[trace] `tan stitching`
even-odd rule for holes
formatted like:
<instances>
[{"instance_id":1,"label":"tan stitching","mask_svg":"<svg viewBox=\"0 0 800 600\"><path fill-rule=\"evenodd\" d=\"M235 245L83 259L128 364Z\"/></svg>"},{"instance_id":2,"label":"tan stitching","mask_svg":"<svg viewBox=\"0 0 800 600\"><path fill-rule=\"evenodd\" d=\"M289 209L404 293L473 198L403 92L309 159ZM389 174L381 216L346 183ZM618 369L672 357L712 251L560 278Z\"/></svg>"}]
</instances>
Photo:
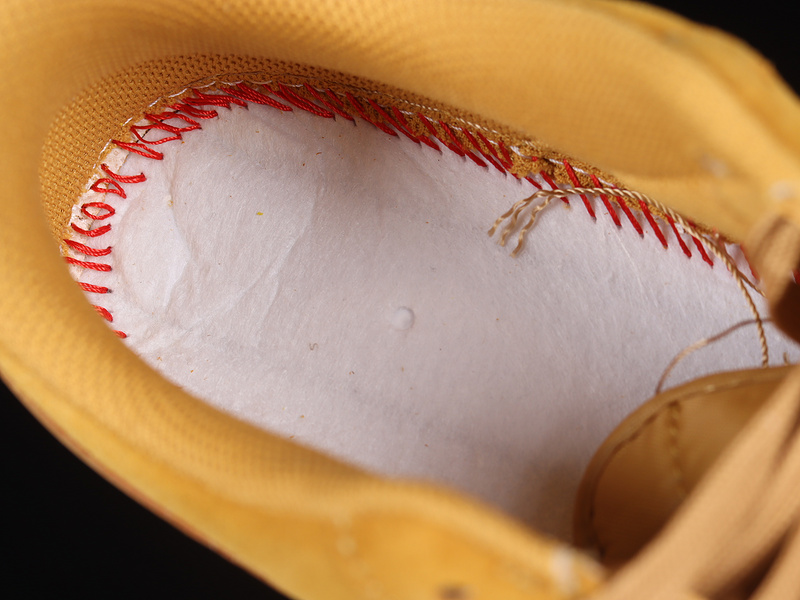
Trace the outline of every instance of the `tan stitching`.
<instances>
[{"instance_id":1,"label":"tan stitching","mask_svg":"<svg viewBox=\"0 0 800 600\"><path fill-rule=\"evenodd\" d=\"M644 420L627 438L617 443L613 451L604 462L604 467L610 463L613 457L626 447L636 441L642 434L665 410L669 410L673 404L681 404L694 398L703 397L718 392L722 392L740 387L744 381L749 381L749 378L735 377L728 377L723 385L716 385L708 384L698 389L692 388L688 389L670 402L659 407L657 411ZM589 494L590 501L588 525L591 532L591 539L594 539L600 556L604 556L606 551L605 543L600 539L596 524L597 511L596 506L597 494L596 496L597 486L593 485Z\"/></svg>"},{"instance_id":2,"label":"tan stitching","mask_svg":"<svg viewBox=\"0 0 800 600\"><path fill-rule=\"evenodd\" d=\"M679 438L682 408L680 404L672 402L669 406L669 432L668 451L671 459L671 463L676 482L676 488L682 501L688 494L688 489L685 474L683 470L680 458Z\"/></svg>"},{"instance_id":3,"label":"tan stitching","mask_svg":"<svg viewBox=\"0 0 800 600\"><path fill-rule=\"evenodd\" d=\"M523 249L526 235L533 226L538 215L555 198L566 198L572 195L590 195L594 196L611 195L636 200L648 206L653 206L680 226L690 235L699 240L728 268L744 297L757 325L759 342L762 355L762 366L769 366L769 351L761 315L748 290L748 280L741 272L717 239L711 238L670 208L640 192L612 187L586 187L577 186L548 190L538 190L528 197L515 203L511 209L497 219L488 233L492 237L504 220L509 219L500 238L500 245L504 245L509 234L516 228L519 218L524 211L532 206L527 222L519 232L516 247L512 253L513 258ZM537 199L544 199L539 204L533 204Z\"/></svg>"}]
</instances>

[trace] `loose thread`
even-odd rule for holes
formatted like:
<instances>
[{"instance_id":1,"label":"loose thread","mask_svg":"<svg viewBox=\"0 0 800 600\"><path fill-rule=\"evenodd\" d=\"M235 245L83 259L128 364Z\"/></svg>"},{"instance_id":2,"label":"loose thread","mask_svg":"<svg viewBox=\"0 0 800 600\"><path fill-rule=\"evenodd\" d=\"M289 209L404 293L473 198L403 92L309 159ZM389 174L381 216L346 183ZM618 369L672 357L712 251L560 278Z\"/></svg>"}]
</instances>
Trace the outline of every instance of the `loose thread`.
<instances>
[{"instance_id":1,"label":"loose thread","mask_svg":"<svg viewBox=\"0 0 800 600\"><path fill-rule=\"evenodd\" d=\"M675 356L666 368L658 382L655 391L655 395L660 394L668 377L677 365L690 355L698 350L703 348L723 339L732 333L741 328L749 325L772 322L772 319L767 318L760 321L753 319L742 321L709 338L704 338L690 345Z\"/></svg>"},{"instance_id":2,"label":"loose thread","mask_svg":"<svg viewBox=\"0 0 800 600\"><path fill-rule=\"evenodd\" d=\"M722 261L731 273L745 300L757 326L759 342L762 356L762 366L766 367L769 362L769 351L761 315L748 290L748 284L760 294L753 284L743 275L727 252L721 246L721 242L710 239L672 209L642 193L630 190L606 187L573 187L548 190L539 190L530 196L514 204L510 210L500 217L489 231L490 237L494 235L501 223L507 219L510 219L503 231L499 243L503 247L509 234L515 229L521 212L537 199L541 198L545 200L535 207L528 221L519 234L517 248L510 254L513 258L522 250L526 235L533 225L536 217L554 198L564 199L571 195L588 195L597 196L604 194L634 200L647 209L646 216L650 214L649 206L654 208L682 227L687 234L702 241L709 251Z\"/></svg>"},{"instance_id":3,"label":"loose thread","mask_svg":"<svg viewBox=\"0 0 800 600\"><path fill-rule=\"evenodd\" d=\"M364 98L373 114L350 92L344 92L342 98L329 88L319 91L306 82L302 87L313 100L303 97L286 84L274 82L278 89L274 89L267 83L259 83L265 90L261 92L241 81L217 85L217 93L206 93L197 89L187 89L189 94L160 114L145 113L144 117L149 123L129 127L133 141L110 140L119 148L149 159L162 160L164 155L152 147L183 138L180 134L202 128L196 119L212 119L220 114L211 107L231 109L233 105L245 107L250 103L267 105L282 111L291 111L295 107L324 118L332 118L336 115L354 121L357 115L389 135L397 136L399 131L416 143L423 143L440 152L439 142L459 156L468 158L485 169L490 164L502 173L521 179L512 169L514 163L510 151L503 141L492 142L477 129L474 136L468 128L451 126L443 120L437 121L441 131L421 112L408 116L426 129L429 135L418 134L397 106L385 107L370 98ZM596 175L591 177L597 188L582 188L572 166L564 160L564 166L575 187L561 190L543 170L541 175L553 189L544 191L533 177L524 178L538 189L534 194L516 203L489 231L492 236L505 219L511 218L501 234L500 244L504 245L519 221L522 213L537 199L544 200L532 208L527 221L518 234L516 247L510 256L517 256L523 247L527 234L534 225L538 215L556 197L569 204L568 195L575 194L580 196L587 211L594 218L595 213L586 195L599 193L616 226L622 225L607 196L614 198L639 234L644 233L622 197L637 201L664 247L667 243L647 206L657 206L669 219L672 214L698 248L703 259L714 266L703 249L703 243L725 263L734 275L740 275L748 285L752 285L738 270L730 257L725 258L708 238L664 207L641 194L611 187L601 187ZM106 177L95 180L91 187L92 191L127 198L122 184L140 183L146 180L144 174L123 176L113 172L104 164L100 166ZM95 221L107 219L116 212L110 204L90 201L80 207L83 214ZM108 225L86 230L73 223L72 228L77 233L91 237L103 235L112 228ZM74 250L90 256L105 256L107 249L99 250L78 243L68 244ZM84 268L109 270L111 266L69 259L70 263ZM173 134L149 141L143 137L151 129ZM691 257L691 252L680 237L673 221L669 221L684 252ZM748 298L751 309L758 313L741 280L737 276L737 283ZM264 92L270 93L288 104L271 97ZM762 346L766 356L766 342L764 338ZM96 208L98 213L90 212L87 208ZM536 157L526 157L532 161L541 160Z\"/></svg>"},{"instance_id":4,"label":"loose thread","mask_svg":"<svg viewBox=\"0 0 800 600\"><path fill-rule=\"evenodd\" d=\"M527 222L518 235L517 246L510 256L515 257L522 250L527 233L534 225L537 215L548 206L551 201L558 196L554 194L549 190L541 190L541 189L524 199L519 201L512 206L510 210L496 220L493 226L488 233L491 238L493 236L502 222L510 218L509 222L503 231L499 242L501 246L505 246L507 238L515 228L518 220L522 212L534 202L537 198L544 198L544 201L533 208Z\"/></svg>"}]
</instances>

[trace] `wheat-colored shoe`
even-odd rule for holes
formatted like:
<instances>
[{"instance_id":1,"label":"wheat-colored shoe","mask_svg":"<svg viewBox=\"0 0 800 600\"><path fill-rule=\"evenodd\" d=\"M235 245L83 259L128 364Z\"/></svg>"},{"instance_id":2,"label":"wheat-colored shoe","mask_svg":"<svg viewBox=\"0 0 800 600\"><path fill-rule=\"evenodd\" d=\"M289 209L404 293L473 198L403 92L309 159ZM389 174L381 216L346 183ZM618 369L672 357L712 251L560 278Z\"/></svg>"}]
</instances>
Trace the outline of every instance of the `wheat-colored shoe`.
<instances>
[{"instance_id":1,"label":"wheat-colored shoe","mask_svg":"<svg viewBox=\"0 0 800 600\"><path fill-rule=\"evenodd\" d=\"M0 11L4 117L0 276L3 282L0 367L12 390L55 435L95 469L153 511L294 598L713 598L766 571L759 599L785 598L798 589L791 563L797 559L799 374L790 368L731 371L798 352L798 289L792 279L800 256L800 115L797 100L756 56L736 41L640 4L574 1L434 2L264 2L8 3ZM589 456L613 425L649 395L669 359L695 340L752 315L751 336L677 366L676 380L729 370L655 397L603 446L581 487L577 521L581 543L599 546L613 573L568 541L569 501ZM706 412L740 398L755 416L731 421L716 441L694 442L678 416L702 405L691 427L709 428ZM762 324L767 307L752 287L758 275L776 326ZM638 448L647 436L668 438L665 447ZM523 54L535 23L538 52ZM631 486L644 469L652 481Z\"/></svg>"}]
</instances>

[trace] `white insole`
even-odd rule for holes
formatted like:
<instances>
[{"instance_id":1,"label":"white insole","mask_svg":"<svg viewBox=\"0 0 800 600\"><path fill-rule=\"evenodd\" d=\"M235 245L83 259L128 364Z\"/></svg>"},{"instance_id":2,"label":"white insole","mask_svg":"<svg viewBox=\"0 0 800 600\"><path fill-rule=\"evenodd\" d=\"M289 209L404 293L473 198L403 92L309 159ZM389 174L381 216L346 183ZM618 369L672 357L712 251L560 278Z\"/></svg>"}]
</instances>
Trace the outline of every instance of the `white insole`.
<instances>
[{"instance_id":1,"label":"white insole","mask_svg":"<svg viewBox=\"0 0 800 600\"><path fill-rule=\"evenodd\" d=\"M112 231L100 243L75 235L83 244L112 245L111 273L83 272L80 280L113 289L101 298L130 347L163 375L209 403L244 420L382 474L431 480L463 490L550 534L568 539L573 496L584 467L601 441L622 418L650 396L669 361L687 346L751 316L733 278L718 261L713 270L696 255L687 260L665 226L671 249L665 250L649 230L642 239L627 222L618 229L598 201L596 223L574 197L571 209L556 200L542 214L517 259L485 234L496 218L533 190L531 184L479 167L449 151L438 152L400 136L392 138L366 122L325 119L300 110L284 113L265 106L224 110L180 141L164 144L162 162L130 154L119 171L126 176L144 172L148 181L125 187L127 198L89 193L85 199L113 203ZM681 362L670 378L670 385L715 371L757 366L761 357L754 328L746 328ZM773 363L800 358L798 348L769 330Z\"/></svg>"}]
</instances>

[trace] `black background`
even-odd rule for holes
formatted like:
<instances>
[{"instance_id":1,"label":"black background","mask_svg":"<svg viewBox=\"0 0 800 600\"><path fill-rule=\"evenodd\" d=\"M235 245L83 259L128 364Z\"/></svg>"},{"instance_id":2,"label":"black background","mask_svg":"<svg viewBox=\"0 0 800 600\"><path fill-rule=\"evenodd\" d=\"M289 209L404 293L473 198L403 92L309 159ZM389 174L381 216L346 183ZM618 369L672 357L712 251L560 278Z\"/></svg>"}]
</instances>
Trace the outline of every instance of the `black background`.
<instances>
[{"instance_id":1,"label":"black background","mask_svg":"<svg viewBox=\"0 0 800 600\"><path fill-rule=\"evenodd\" d=\"M66 450L0 385L0 422L2 429L3 451L0 478L2 485L3 510L0 596L5 598L75 596L94 598L190 597L195 598L284 598L257 580L174 529L107 483ZM788 0L744 3L707 3L666 0L658 3L694 20L724 29L748 41L773 62L795 90L800 90L800 45L797 41L795 3Z\"/></svg>"}]
</instances>

